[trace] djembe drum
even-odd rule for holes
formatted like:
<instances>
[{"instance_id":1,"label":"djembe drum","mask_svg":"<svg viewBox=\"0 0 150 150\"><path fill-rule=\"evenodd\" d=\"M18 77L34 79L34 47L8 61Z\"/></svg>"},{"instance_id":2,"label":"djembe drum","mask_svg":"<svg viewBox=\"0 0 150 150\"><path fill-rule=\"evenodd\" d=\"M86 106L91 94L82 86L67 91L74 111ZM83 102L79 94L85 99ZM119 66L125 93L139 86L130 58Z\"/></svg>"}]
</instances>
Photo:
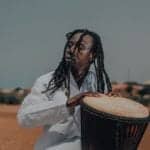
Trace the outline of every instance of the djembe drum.
<instances>
[{"instance_id":1,"label":"djembe drum","mask_svg":"<svg viewBox=\"0 0 150 150\"><path fill-rule=\"evenodd\" d=\"M148 124L149 118L149 113L148 109L141 104L129 99L120 97L112 97L104 96L102 97L86 97L82 100L81 105L81 134L82 150L137 150L138 145L140 142Z\"/></svg>"}]
</instances>

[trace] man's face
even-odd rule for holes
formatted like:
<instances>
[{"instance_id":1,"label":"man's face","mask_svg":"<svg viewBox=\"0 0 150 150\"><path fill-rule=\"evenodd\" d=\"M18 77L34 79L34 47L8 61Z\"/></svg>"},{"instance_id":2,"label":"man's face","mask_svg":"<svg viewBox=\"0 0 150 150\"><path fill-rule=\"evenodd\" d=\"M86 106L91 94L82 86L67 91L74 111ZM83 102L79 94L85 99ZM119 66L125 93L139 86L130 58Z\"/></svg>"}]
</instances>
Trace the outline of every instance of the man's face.
<instances>
[{"instance_id":1,"label":"man's face","mask_svg":"<svg viewBox=\"0 0 150 150\"><path fill-rule=\"evenodd\" d=\"M69 40L68 47L66 49L65 56L66 60L70 59L71 56L72 59L71 64L74 66L79 67L77 66L89 65L93 58L93 53L91 49L93 44L93 38L89 35L85 35L82 39L78 46L76 45L79 40L81 35L83 34L81 33L77 33Z\"/></svg>"}]
</instances>

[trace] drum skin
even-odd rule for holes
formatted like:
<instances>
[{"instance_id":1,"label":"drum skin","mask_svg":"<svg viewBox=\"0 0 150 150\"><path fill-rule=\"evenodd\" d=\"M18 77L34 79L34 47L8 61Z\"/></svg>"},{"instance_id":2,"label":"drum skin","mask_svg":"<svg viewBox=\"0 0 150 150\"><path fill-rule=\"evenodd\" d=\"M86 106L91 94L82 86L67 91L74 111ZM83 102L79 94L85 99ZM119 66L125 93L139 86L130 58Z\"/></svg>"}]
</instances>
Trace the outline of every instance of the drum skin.
<instances>
[{"instance_id":1,"label":"drum skin","mask_svg":"<svg viewBox=\"0 0 150 150\"><path fill-rule=\"evenodd\" d=\"M100 111L98 111L89 106L82 101L81 106L81 132L82 150L137 150L139 144L145 131L148 124L148 117L142 118L132 118L120 116L116 116L111 114Z\"/></svg>"}]
</instances>

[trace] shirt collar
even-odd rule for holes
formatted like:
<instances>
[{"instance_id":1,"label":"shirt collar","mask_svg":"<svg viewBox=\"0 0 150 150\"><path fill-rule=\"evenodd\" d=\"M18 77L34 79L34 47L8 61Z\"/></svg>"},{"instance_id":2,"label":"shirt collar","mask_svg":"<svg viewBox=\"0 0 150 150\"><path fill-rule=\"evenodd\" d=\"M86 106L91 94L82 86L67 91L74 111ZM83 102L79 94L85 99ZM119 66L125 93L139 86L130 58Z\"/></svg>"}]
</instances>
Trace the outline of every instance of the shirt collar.
<instances>
[{"instance_id":1,"label":"shirt collar","mask_svg":"<svg viewBox=\"0 0 150 150\"><path fill-rule=\"evenodd\" d=\"M89 70L85 77L80 88L80 90L74 78L72 73L70 71L70 84L74 86L74 87L80 91L81 91L85 83L87 78L88 78L89 74Z\"/></svg>"}]
</instances>

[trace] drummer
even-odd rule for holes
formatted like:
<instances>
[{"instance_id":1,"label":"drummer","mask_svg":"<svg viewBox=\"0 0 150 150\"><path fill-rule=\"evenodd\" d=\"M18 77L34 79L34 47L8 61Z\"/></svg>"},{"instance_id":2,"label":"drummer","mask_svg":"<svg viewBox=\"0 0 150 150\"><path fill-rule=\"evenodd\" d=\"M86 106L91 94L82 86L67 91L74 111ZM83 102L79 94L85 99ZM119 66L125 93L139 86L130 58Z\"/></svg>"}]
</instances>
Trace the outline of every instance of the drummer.
<instances>
[{"instance_id":1,"label":"drummer","mask_svg":"<svg viewBox=\"0 0 150 150\"><path fill-rule=\"evenodd\" d=\"M97 33L86 29L78 29L66 34L67 40L64 49L64 54L59 64L55 70L39 77L36 81L32 88L31 92L24 100L18 112L17 116L19 124L23 127L37 127L42 126L44 131L41 137L39 138L34 147L35 150L67 150L71 149L80 150L80 108L79 104L81 99L82 98L87 95L90 96L97 96L102 95L99 93L110 92L111 90L111 84L108 76L105 70L104 63L104 56L103 49L100 37ZM91 64L95 67L94 71L90 71Z\"/></svg>"}]
</instances>

